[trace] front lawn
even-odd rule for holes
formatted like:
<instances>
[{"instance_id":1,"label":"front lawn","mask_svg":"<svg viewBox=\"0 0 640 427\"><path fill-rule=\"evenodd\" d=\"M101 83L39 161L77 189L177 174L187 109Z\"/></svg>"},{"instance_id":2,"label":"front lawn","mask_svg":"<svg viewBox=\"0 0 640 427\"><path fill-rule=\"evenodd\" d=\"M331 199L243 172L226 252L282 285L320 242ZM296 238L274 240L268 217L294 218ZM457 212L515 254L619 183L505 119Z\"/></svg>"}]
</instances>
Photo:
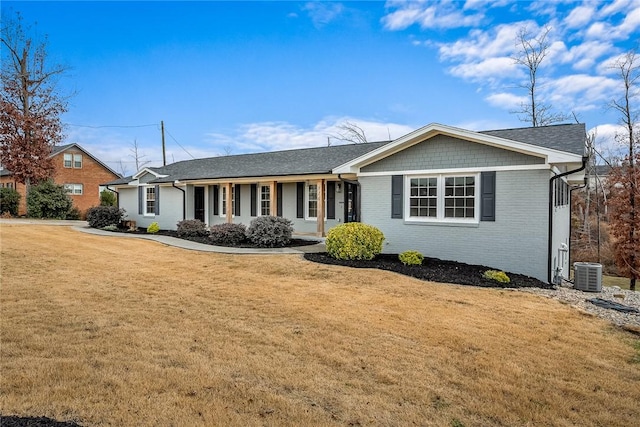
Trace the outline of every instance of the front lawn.
<instances>
[{"instance_id":1,"label":"front lawn","mask_svg":"<svg viewBox=\"0 0 640 427\"><path fill-rule=\"evenodd\" d=\"M376 425L493 426L534 425L629 426L640 420L640 340L557 301L517 291L431 283L386 271L316 264L296 255L230 255L183 250L148 241L90 235L65 227L4 224L0 228L1 249L0 336L0 411L5 415L44 417L91 426L223 425L240 426L283 425Z\"/></svg>"}]
</instances>

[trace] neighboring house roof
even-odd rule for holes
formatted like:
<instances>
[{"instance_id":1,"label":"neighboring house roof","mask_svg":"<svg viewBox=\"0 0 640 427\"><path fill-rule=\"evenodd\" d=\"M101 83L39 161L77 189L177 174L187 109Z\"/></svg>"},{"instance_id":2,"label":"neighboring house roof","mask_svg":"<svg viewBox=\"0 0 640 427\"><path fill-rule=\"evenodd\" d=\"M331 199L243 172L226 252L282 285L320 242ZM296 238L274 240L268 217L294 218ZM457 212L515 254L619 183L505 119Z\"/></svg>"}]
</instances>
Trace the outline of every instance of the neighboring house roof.
<instances>
[{"instance_id":1,"label":"neighboring house roof","mask_svg":"<svg viewBox=\"0 0 640 427\"><path fill-rule=\"evenodd\" d=\"M68 144L59 146L54 146L51 153L49 157L53 157L71 148L75 147L81 151L110 172L119 177L122 175L116 172L104 163L95 157L77 143ZM0 172L0 176L5 176L12 175L12 173L6 169L2 169Z\"/></svg>"},{"instance_id":2,"label":"neighboring house roof","mask_svg":"<svg viewBox=\"0 0 640 427\"><path fill-rule=\"evenodd\" d=\"M177 162L163 167L147 168L161 176L149 182L154 183L174 182L176 180L192 180L249 177L276 176L322 174L332 173L333 169L343 163L347 159L351 159L376 149L389 142L376 142L372 143L340 145L271 152L215 157ZM116 185L115 181L108 184Z\"/></svg>"},{"instance_id":3,"label":"neighboring house roof","mask_svg":"<svg viewBox=\"0 0 640 427\"><path fill-rule=\"evenodd\" d=\"M582 156L585 152L585 138L586 132L584 124L561 124L556 125L522 128L496 130L480 131L479 133L490 135L556 150L577 154Z\"/></svg>"},{"instance_id":4,"label":"neighboring house roof","mask_svg":"<svg viewBox=\"0 0 640 427\"><path fill-rule=\"evenodd\" d=\"M608 176L611 170L612 169L610 165L596 165L595 168L595 172L597 176L603 177Z\"/></svg>"}]
</instances>

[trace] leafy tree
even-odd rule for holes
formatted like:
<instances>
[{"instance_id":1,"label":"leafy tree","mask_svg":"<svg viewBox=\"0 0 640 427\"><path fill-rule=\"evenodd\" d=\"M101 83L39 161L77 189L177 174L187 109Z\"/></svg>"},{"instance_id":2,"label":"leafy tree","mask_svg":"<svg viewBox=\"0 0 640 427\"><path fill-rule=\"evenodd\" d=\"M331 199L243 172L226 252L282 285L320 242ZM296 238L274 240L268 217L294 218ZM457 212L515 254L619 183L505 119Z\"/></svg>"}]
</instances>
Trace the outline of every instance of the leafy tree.
<instances>
[{"instance_id":1,"label":"leafy tree","mask_svg":"<svg viewBox=\"0 0 640 427\"><path fill-rule=\"evenodd\" d=\"M117 202L117 198L116 195L117 194L112 191L107 190L103 190L100 194L100 206L116 206Z\"/></svg>"},{"instance_id":2,"label":"leafy tree","mask_svg":"<svg viewBox=\"0 0 640 427\"><path fill-rule=\"evenodd\" d=\"M638 117L640 112L634 108L633 101L638 95L638 85L640 77L640 59L633 50L620 57L612 66L618 75L623 84L622 95L617 99L611 100L610 107L620 113L620 121L625 129L624 133L617 134L616 138L627 147L628 151L620 167L613 170L609 178L612 184L612 193L608 201L610 208L610 221L615 242L614 250L617 265L621 274L630 279L630 289L635 290L636 279L640 278L640 135Z\"/></svg>"},{"instance_id":3,"label":"leafy tree","mask_svg":"<svg viewBox=\"0 0 640 427\"><path fill-rule=\"evenodd\" d=\"M8 212L13 216L18 216L18 211L20 199L20 194L15 189L11 188L2 187L0 190L0 213Z\"/></svg>"},{"instance_id":4,"label":"leafy tree","mask_svg":"<svg viewBox=\"0 0 640 427\"><path fill-rule=\"evenodd\" d=\"M58 185L49 179L31 187L31 190L27 196L27 216L34 218L59 219L65 219L73 207L73 203L63 185Z\"/></svg>"},{"instance_id":5,"label":"leafy tree","mask_svg":"<svg viewBox=\"0 0 640 427\"><path fill-rule=\"evenodd\" d=\"M521 104L521 109L513 111L521 121L530 123L532 127L544 126L564 121L568 119L567 115L560 113L553 113L550 105L541 102L538 91L540 85L538 77L539 68L549 53L550 45L548 36L551 31L551 27L545 27L537 37L531 34L527 27L522 27L518 32L516 39L517 54L512 59L516 64L525 68L528 74L528 80L519 86L527 91L528 102Z\"/></svg>"},{"instance_id":6,"label":"leafy tree","mask_svg":"<svg viewBox=\"0 0 640 427\"><path fill-rule=\"evenodd\" d=\"M47 179L52 175L53 165L50 155L52 148L63 140L63 128L60 117L67 109L67 101L56 91L56 82L68 69L58 65L50 66L47 57L47 39L37 40L28 35L23 27L22 18L18 13L14 19L3 13L1 35L2 56L0 102L0 161L5 168L11 171L15 180L28 186Z\"/></svg>"}]
</instances>

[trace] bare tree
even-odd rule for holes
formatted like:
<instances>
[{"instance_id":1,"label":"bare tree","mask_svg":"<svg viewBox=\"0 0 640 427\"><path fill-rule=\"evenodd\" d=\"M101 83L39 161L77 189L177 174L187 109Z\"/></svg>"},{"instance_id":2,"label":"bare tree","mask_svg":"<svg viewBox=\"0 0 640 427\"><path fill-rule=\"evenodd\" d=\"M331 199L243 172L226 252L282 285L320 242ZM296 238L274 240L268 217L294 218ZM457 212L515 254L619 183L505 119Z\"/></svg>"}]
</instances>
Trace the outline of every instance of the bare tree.
<instances>
[{"instance_id":1,"label":"bare tree","mask_svg":"<svg viewBox=\"0 0 640 427\"><path fill-rule=\"evenodd\" d=\"M640 70L640 60L634 50L628 52L620 58L612 65L623 85L623 92L621 97L610 102L609 106L620 114L620 122L626 132L616 135L616 139L622 143L628 150L620 168L615 168L611 175L615 190L608 201L611 207L610 219L613 233L616 238L615 252L617 265L620 271L630 279L630 289L635 290L636 279L640 277L640 213L638 209L640 205L640 148L639 125L638 118L640 111L633 104L634 99L639 96Z\"/></svg>"},{"instance_id":2,"label":"bare tree","mask_svg":"<svg viewBox=\"0 0 640 427\"><path fill-rule=\"evenodd\" d=\"M528 99L527 103L522 103L520 109L510 112L517 115L521 121L530 123L533 127L544 126L564 121L570 117L565 114L559 113L554 113L550 105L542 103L538 91L539 87L538 74L539 68L549 53L550 45L548 37L552 27L546 26L537 37L531 34L527 27L523 27L518 31L516 39L517 54L512 58L516 64L525 68L528 74L528 80L524 83L520 84L519 87L526 90Z\"/></svg>"},{"instance_id":3,"label":"bare tree","mask_svg":"<svg viewBox=\"0 0 640 427\"><path fill-rule=\"evenodd\" d=\"M337 126L338 133L334 135L330 135L329 137L339 140L353 143L357 144L362 143L366 143L368 142L365 131L360 127L354 123L346 121L341 124Z\"/></svg>"},{"instance_id":4,"label":"bare tree","mask_svg":"<svg viewBox=\"0 0 640 427\"><path fill-rule=\"evenodd\" d=\"M131 154L128 156L134 159L135 163L136 170L137 172L152 161L143 159L147 156L142 153L136 139L135 138L130 149Z\"/></svg>"},{"instance_id":5,"label":"bare tree","mask_svg":"<svg viewBox=\"0 0 640 427\"><path fill-rule=\"evenodd\" d=\"M19 13L13 18L3 15L1 35L2 56L0 102L0 163L9 170L17 181L27 185L27 192L31 183L35 183L48 179L53 171L53 164L50 155L54 146L63 140L63 127L60 117L67 109L67 99L59 94L56 85L60 77L68 71L68 67L49 64L47 53L47 39L37 40L27 34L32 28L23 28L22 18Z\"/></svg>"}]
</instances>

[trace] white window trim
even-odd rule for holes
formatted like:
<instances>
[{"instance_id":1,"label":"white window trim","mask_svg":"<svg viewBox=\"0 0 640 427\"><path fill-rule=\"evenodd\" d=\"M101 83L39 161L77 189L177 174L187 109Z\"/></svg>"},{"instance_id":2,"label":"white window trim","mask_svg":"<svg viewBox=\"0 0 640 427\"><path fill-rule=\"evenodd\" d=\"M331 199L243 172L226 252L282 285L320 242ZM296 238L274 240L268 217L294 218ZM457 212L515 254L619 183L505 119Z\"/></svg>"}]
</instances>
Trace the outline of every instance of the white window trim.
<instances>
[{"instance_id":1,"label":"white window trim","mask_svg":"<svg viewBox=\"0 0 640 427\"><path fill-rule=\"evenodd\" d=\"M226 185L220 186L219 209L219 213L220 211L219 217L226 218L226 210L225 212L226 207L224 204L226 201ZM231 192L232 196L231 201L232 217L235 217L235 185L231 185Z\"/></svg>"},{"instance_id":2,"label":"white window trim","mask_svg":"<svg viewBox=\"0 0 640 427\"><path fill-rule=\"evenodd\" d=\"M480 173L448 173L444 174L425 174L405 176L404 189L404 205L405 219L410 222L431 223L438 224L436 223L448 224L452 223L469 224L479 224L480 214ZM473 175L475 184L474 199L474 218L447 218L444 216L445 184L445 178L454 177L467 177ZM437 187L437 217L427 217L411 216L410 205L410 195L411 179L424 178L434 178L438 178Z\"/></svg>"},{"instance_id":3,"label":"white window trim","mask_svg":"<svg viewBox=\"0 0 640 427\"><path fill-rule=\"evenodd\" d=\"M146 216L151 216L155 217L155 204L157 201L157 194L155 194L155 186L145 186L144 193L144 208L143 215ZM154 191L154 210L151 212L148 211L148 189L153 189Z\"/></svg>"},{"instance_id":4,"label":"white window trim","mask_svg":"<svg viewBox=\"0 0 640 427\"><path fill-rule=\"evenodd\" d=\"M270 184L258 184L257 199L257 216L270 216L271 214L271 195L270 197L271 188ZM269 203L269 213L265 214L262 213L262 202L263 202L266 201ZM263 200L262 195L263 195L262 191L263 187L267 187L269 190L269 197L267 200Z\"/></svg>"},{"instance_id":5,"label":"white window trim","mask_svg":"<svg viewBox=\"0 0 640 427\"><path fill-rule=\"evenodd\" d=\"M83 167L83 158L82 154L73 154L73 164L72 162L73 168L80 169ZM80 166L76 166L77 159L79 159Z\"/></svg>"},{"instance_id":6,"label":"white window trim","mask_svg":"<svg viewBox=\"0 0 640 427\"><path fill-rule=\"evenodd\" d=\"M66 168L73 168L73 155L70 153L64 153L63 156L63 167ZM69 159L69 166L67 166L67 159Z\"/></svg>"},{"instance_id":7,"label":"white window trim","mask_svg":"<svg viewBox=\"0 0 640 427\"><path fill-rule=\"evenodd\" d=\"M313 182L308 182L310 183L305 184L305 196L304 200L305 204L304 206L305 210L304 211L304 216L305 220L313 221L317 221L318 218L309 216L309 188L312 184L317 186L317 183ZM325 181L324 186L325 203L324 208L324 219L326 222L327 218L327 181ZM318 194L320 193L318 190Z\"/></svg>"},{"instance_id":8,"label":"white window trim","mask_svg":"<svg viewBox=\"0 0 640 427\"><path fill-rule=\"evenodd\" d=\"M63 185L68 194L72 195L79 196L84 194L83 189L83 184L72 183L68 183ZM75 191L79 189L79 192Z\"/></svg>"}]
</instances>

